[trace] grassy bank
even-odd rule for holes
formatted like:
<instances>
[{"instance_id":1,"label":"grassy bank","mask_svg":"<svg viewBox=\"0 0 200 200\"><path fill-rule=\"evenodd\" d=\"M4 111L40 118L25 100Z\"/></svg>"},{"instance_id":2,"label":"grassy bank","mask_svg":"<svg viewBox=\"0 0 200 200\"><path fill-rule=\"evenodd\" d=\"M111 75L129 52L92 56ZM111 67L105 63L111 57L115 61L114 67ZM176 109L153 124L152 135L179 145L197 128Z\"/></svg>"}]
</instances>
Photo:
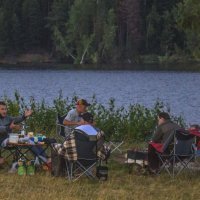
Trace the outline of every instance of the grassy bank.
<instances>
[{"instance_id":1,"label":"grassy bank","mask_svg":"<svg viewBox=\"0 0 200 200\"><path fill-rule=\"evenodd\" d=\"M58 178L52 177L49 173L41 172L31 177L27 176L21 177L15 174L8 174L6 168L0 170L0 182L1 186L0 199L17 200L35 199L40 200L45 199L66 200L91 200L95 199L100 200L104 199L109 200L117 199L126 200L137 200L141 199L150 200L175 200L179 199L183 200L198 199L200 194L199 187L200 187L199 178L199 172L194 172L193 174L187 173L182 174L173 180L165 172L158 176L154 176L144 175L140 176L133 173L129 175L127 166L124 163L115 161L116 155L112 155L108 162L109 172L109 176L108 181L104 182L93 181L83 178L74 183L70 182L64 178ZM124 153L129 147L143 146L145 140L149 138L156 124L156 116L158 112L170 110L163 103L158 101L152 108L147 108L141 105L131 105L126 109L123 107L116 107L115 102L112 98L107 106L102 105L97 102L94 96L91 104L90 111L95 113L97 126L103 129L108 137L125 137L126 141L123 147ZM15 99L4 98L8 104L9 114L14 115L18 115L24 110L26 106L30 106L34 111L33 116L26 121L29 126L29 130L33 130L36 132L45 131L47 135L53 135L55 132L55 117L57 112L63 114L74 106L77 97L75 96L71 99L63 98L61 94L55 99L52 106L47 105L45 101L37 102L32 98L25 102L23 98L16 92ZM173 116L173 119L179 123L184 124L183 119L179 116Z\"/></svg>"},{"instance_id":2,"label":"grassy bank","mask_svg":"<svg viewBox=\"0 0 200 200\"><path fill-rule=\"evenodd\" d=\"M107 106L98 103L94 95L91 101L91 105L88 110L95 115L95 119L97 126L103 130L108 138L122 139L122 138L130 142L139 141L144 141L150 138L155 128L157 121L157 114L162 111L168 111L171 109L167 107L160 101L155 102L155 105L151 108L147 108L142 105L138 104L131 105L127 108L121 107L117 107L114 99L110 99ZM31 97L27 102L27 99L25 103L23 96L22 98L18 92L15 93L15 98L11 99L6 96L2 98L7 102L9 115L16 116L23 112L23 111L27 106L32 108L34 114L25 122L29 126L28 130L36 132L44 132L48 135L54 135L56 127L55 124L57 113L61 115L66 114L70 109L74 107L77 97L75 96L71 98L63 98L62 93L53 101L53 105L48 105L44 100L40 102L35 101L34 97ZM184 121L181 116L172 116L172 119L182 125L184 125Z\"/></svg>"},{"instance_id":3,"label":"grassy bank","mask_svg":"<svg viewBox=\"0 0 200 200\"><path fill-rule=\"evenodd\" d=\"M67 200L77 200L82 199L93 200L95 199L100 200L104 199L109 200L119 199L124 200L170 200L188 200L199 199L200 192L199 189L200 186L198 173L190 174L182 174L173 180L165 174L156 177L148 176L140 176L133 174L128 174L126 166L113 162L109 163L109 177L108 181L104 182L93 181L83 178L75 183L71 183L63 178L56 178L46 174L38 174L32 177L27 176L23 177L16 175L4 173L0 171L0 178L1 188L0 199L9 200L24 200L28 199L31 200L35 199L40 200L44 199Z\"/></svg>"}]
</instances>

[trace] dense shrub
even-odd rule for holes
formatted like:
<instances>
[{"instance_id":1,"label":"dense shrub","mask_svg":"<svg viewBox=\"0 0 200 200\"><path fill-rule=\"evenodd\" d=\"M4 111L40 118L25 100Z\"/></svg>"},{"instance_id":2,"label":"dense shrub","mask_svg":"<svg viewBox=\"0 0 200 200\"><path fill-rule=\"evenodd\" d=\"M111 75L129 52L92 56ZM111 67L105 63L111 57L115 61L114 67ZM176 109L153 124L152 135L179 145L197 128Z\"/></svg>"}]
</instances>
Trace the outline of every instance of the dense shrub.
<instances>
[{"instance_id":1,"label":"dense shrub","mask_svg":"<svg viewBox=\"0 0 200 200\"><path fill-rule=\"evenodd\" d=\"M157 121L157 114L162 111L170 112L170 109L166 107L163 102L158 100L152 108L147 108L142 105L138 104L131 105L127 108L123 107L117 107L114 99L110 99L107 105L99 104L96 100L95 96L93 96L89 109L95 116L96 125L106 133L107 138L120 139L124 139L131 142L134 141L142 141L147 140L151 138L152 134L155 129ZM53 102L53 105L48 105L43 99L40 103L35 101L34 97L32 97L27 101L25 102L23 96L22 98L18 92L15 93L15 98L11 99L5 96L4 95L4 100L7 102L9 115L16 116L23 113L24 109L29 108L33 109L33 114L30 118L26 120L27 131L41 132L45 132L46 135L54 135L56 130L56 117L58 113L62 115L63 114L67 113L70 109L74 107L77 97L75 96L69 100L69 98L63 98L61 91L59 95ZM178 123L183 126L185 122L181 116L172 116L172 119Z\"/></svg>"}]
</instances>

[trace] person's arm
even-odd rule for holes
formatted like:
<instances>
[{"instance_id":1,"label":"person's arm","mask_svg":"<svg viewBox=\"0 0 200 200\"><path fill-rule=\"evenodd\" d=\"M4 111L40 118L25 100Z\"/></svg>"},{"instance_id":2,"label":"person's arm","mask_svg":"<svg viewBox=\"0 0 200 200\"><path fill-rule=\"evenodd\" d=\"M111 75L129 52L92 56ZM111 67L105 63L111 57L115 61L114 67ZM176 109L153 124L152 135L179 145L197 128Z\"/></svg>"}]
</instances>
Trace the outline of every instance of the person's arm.
<instances>
[{"instance_id":1,"label":"person's arm","mask_svg":"<svg viewBox=\"0 0 200 200\"><path fill-rule=\"evenodd\" d=\"M20 115L22 116L15 117L11 117L11 120L16 124L23 122L26 118L25 115Z\"/></svg>"},{"instance_id":2,"label":"person's arm","mask_svg":"<svg viewBox=\"0 0 200 200\"><path fill-rule=\"evenodd\" d=\"M71 121L64 119L63 124L63 125L68 126L75 126L82 125L82 123L80 122Z\"/></svg>"},{"instance_id":3,"label":"person's arm","mask_svg":"<svg viewBox=\"0 0 200 200\"><path fill-rule=\"evenodd\" d=\"M18 124L16 123L20 123L24 121L27 117L31 116L32 112L32 110L25 110L24 114L21 116L15 117L11 117L11 119L14 123Z\"/></svg>"},{"instance_id":4,"label":"person's arm","mask_svg":"<svg viewBox=\"0 0 200 200\"><path fill-rule=\"evenodd\" d=\"M0 126L0 134L4 133L8 133L9 131L9 126Z\"/></svg>"},{"instance_id":5,"label":"person's arm","mask_svg":"<svg viewBox=\"0 0 200 200\"><path fill-rule=\"evenodd\" d=\"M73 110L69 111L69 112L63 121L63 125L68 126L78 126L84 124L82 122L78 121L79 122L75 121L75 120L73 112Z\"/></svg>"},{"instance_id":6,"label":"person's arm","mask_svg":"<svg viewBox=\"0 0 200 200\"><path fill-rule=\"evenodd\" d=\"M20 130L21 126L20 125L16 125L14 121L13 121L8 125L0 126L0 134L3 133L11 133L13 129Z\"/></svg>"}]
</instances>

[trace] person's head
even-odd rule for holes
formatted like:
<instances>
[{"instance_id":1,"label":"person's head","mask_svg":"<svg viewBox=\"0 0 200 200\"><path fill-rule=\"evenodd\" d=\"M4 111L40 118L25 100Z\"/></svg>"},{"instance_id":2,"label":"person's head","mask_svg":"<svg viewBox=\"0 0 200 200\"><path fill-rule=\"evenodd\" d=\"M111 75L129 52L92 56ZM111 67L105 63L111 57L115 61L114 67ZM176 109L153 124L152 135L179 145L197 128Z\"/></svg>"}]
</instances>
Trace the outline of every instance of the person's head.
<instances>
[{"instance_id":1,"label":"person's head","mask_svg":"<svg viewBox=\"0 0 200 200\"><path fill-rule=\"evenodd\" d=\"M87 112L81 114L82 120L84 123L85 124L93 124L94 121L93 116L91 113Z\"/></svg>"},{"instance_id":2,"label":"person's head","mask_svg":"<svg viewBox=\"0 0 200 200\"><path fill-rule=\"evenodd\" d=\"M7 106L5 102L4 101L0 101L0 116L5 117L6 117L7 113Z\"/></svg>"},{"instance_id":3,"label":"person's head","mask_svg":"<svg viewBox=\"0 0 200 200\"><path fill-rule=\"evenodd\" d=\"M160 112L158 115L158 124L161 124L168 120L170 120L170 117L168 113L164 112Z\"/></svg>"},{"instance_id":4,"label":"person's head","mask_svg":"<svg viewBox=\"0 0 200 200\"><path fill-rule=\"evenodd\" d=\"M86 112L88 106L90 106L90 104L84 99L79 99L76 103L76 108L78 113L82 113Z\"/></svg>"}]
</instances>

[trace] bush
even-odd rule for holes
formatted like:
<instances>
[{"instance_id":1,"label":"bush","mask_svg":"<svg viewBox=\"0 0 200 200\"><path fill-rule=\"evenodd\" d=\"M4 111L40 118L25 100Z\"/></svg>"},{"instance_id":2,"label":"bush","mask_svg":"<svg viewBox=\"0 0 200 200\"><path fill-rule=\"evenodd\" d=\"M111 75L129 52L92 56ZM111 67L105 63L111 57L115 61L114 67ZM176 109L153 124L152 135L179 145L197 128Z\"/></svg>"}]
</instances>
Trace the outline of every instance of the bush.
<instances>
[{"instance_id":1,"label":"bush","mask_svg":"<svg viewBox=\"0 0 200 200\"><path fill-rule=\"evenodd\" d=\"M138 104L131 105L127 108L123 107L116 107L114 99L110 99L107 106L97 103L95 96L93 96L91 104L88 110L95 115L95 121L97 126L105 132L107 139L111 138L114 139L124 139L129 142L138 141L144 141L149 139L152 135L156 126L157 120L157 114L162 111L170 112L170 109L161 101L157 100L152 108L147 108L142 105ZM46 135L54 135L56 130L56 119L57 113L62 115L68 112L74 106L78 96L74 96L70 101L69 98L63 98L61 91L58 97L53 101L53 105L48 105L43 99L40 103L35 101L34 97L31 97L26 103L23 97L21 97L19 93L15 91L15 98L11 99L5 96L4 95L4 100L7 102L9 115L16 116L23 113L24 109L29 107L33 110L33 114L30 118L26 120L26 124L28 127L28 131L41 132L45 132ZM180 116L172 116L172 120L175 121L182 126L184 126L184 119Z\"/></svg>"}]
</instances>

